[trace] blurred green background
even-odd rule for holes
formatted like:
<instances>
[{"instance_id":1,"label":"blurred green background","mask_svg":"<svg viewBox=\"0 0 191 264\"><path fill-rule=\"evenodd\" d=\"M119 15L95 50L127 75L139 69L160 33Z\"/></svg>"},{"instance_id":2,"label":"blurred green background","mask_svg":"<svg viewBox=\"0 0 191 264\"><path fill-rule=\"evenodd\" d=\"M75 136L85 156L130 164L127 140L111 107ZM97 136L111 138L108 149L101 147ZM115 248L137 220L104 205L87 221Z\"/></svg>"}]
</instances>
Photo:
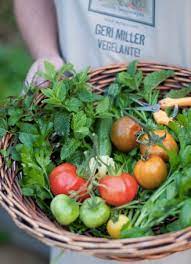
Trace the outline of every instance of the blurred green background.
<instances>
[{"instance_id":1,"label":"blurred green background","mask_svg":"<svg viewBox=\"0 0 191 264\"><path fill-rule=\"evenodd\" d=\"M12 9L12 2L14 1L8 0L0 0L0 101L4 100L5 97L11 95L18 95L22 88L24 79L26 75L27 71L31 64L32 60L22 40L17 28Z\"/></svg>"},{"instance_id":2,"label":"blurred green background","mask_svg":"<svg viewBox=\"0 0 191 264\"><path fill-rule=\"evenodd\" d=\"M22 40L17 28L13 13L12 0L0 0L0 103L5 102L7 96L14 95L18 95L22 89L24 80L28 70L32 62L32 60ZM27 235L26 233L16 227L11 219L5 211L0 206L0 263L9 264L14 263L43 264L48 263L49 248Z\"/></svg>"}]
</instances>

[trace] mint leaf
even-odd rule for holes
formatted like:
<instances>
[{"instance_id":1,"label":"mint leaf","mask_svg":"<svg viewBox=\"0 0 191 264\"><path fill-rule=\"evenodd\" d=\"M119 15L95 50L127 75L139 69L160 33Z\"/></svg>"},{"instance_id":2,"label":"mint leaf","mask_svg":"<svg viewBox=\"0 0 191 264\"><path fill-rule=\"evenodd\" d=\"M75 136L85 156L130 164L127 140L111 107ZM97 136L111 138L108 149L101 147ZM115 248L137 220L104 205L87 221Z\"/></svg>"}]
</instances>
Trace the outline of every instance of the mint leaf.
<instances>
[{"instance_id":1,"label":"mint leaf","mask_svg":"<svg viewBox=\"0 0 191 264\"><path fill-rule=\"evenodd\" d=\"M174 71L170 70L163 70L159 71L153 72L149 74L145 77L143 84L144 82L144 97L147 102L152 103L152 91L157 88L160 84L170 77L174 75Z\"/></svg>"},{"instance_id":2,"label":"mint leaf","mask_svg":"<svg viewBox=\"0 0 191 264\"><path fill-rule=\"evenodd\" d=\"M78 97L80 100L81 101L85 103L91 103L95 101L101 100L102 96L95 93L93 93L85 89L84 89L78 93Z\"/></svg>"},{"instance_id":3,"label":"mint leaf","mask_svg":"<svg viewBox=\"0 0 191 264\"><path fill-rule=\"evenodd\" d=\"M57 74L59 75L57 76L61 76L60 77L66 73L69 73L67 72L71 73L75 73L74 66L72 64L68 63L69 64L63 64L63 65L60 70L59 70Z\"/></svg>"},{"instance_id":4,"label":"mint leaf","mask_svg":"<svg viewBox=\"0 0 191 264\"><path fill-rule=\"evenodd\" d=\"M45 181L43 172L41 167L39 167L35 160L34 155L32 148L29 149L27 146L23 146L22 150L21 151L21 157L23 170L24 174L22 180L22 184L23 188L25 185L34 185L36 184L43 187L44 185L45 187Z\"/></svg>"},{"instance_id":5,"label":"mint leaf","mask_svg":"<svg viewBox=\"0 0 191 264\"><path fill-rule=\"evenodd\" d=\"M183 149L180 151L181 163L183 167L185 166L189 166L187 165L191 164L191 145L186 146L184 149Z\"/></svg>"},{"instance_id":6,"label":"mint leaf","mask_svg":"<svg viewBox=\"0 0 191 264\"><path fill-rule=\"evenodd\" d=\"M53 81L56 75L56 69L54 65L55 64L50 63L49 61L45 61L44 64L45 72L46 76L46 80L50 80Z\"/></svg>"},{"instance_id":7,"label":"mint leaf","mask_svg":"<svg viewBox=\"0 0 191 264\"><path fill-rule=\"evenodd\" d=\"M53 90L49 88L44 88L40 90L42 91L41 92L47 97L48 97L48 98L53 96Z\"/></svg>"},{"instance_id":8,"label":"mint leaf","mask_svg":"<svg viewBox=\"0 0 191 264\"><path fill-rule=\"evenodd\" d=\"M68 137L70 132L70 125L71 117L68 113L64 112L62 113L56 113L54 117L54 129L57 134L61 136L65 136Z\"/></svg>"},{"instance_id":9,"label":"mint leaf","mask_svg":"<svg viewBox=\"0 0 191 264\"><path fill-rule=\"evenodd\" d=\"M166 94L166 97L175 98L179 98L184 97L190 94L191 92L191 86L187 87L186 87L179 89L172 90Z\"/></svg>"},{"instance_id":10,"label":"mint leaf","mask_svg":"<svg viewBox=\"0 0 191 264\"><path fill-rule=\"evenodd\" d=\"M69 139L62 147L61 152L60 156L61 154L61 160L63 161L71 157L76 151L80 146L81 144L81 142L73 138L71 139Z\"/></svg>"},{"instance_id":11,"label":"mint leaf","mask_svg":"<svg viewBox=\"0 0 191 264\"><path fill-rule=\"evenodd\" d=\"M72 128L76 137L80 137L78 138L85 137L89 132L89 128L91 124L91 119L87 117L85 113L82 111L79 112L73 115L72 122Z\"/></svg>"},{"instance_id":12,"label":"mint leaf","mask_svg":"<svg viewBox=\"0 0 191 264\"><path fill-rule=\"evenodd\" d=\"M132 76L134 76L137 70L137 66L138 62L139 61L135 60L131 62L128 66L127 72Z\"/></svg>"},{"instance_id":13,"label":"mint leaf","mask_svg":"<svg viewBox=\"0 0 191 264\"><path fill-rule=\"evenodd\" d=\"M35 124L27 123L21 123L20 126L20 132L27 133L35 135L38 135L39 133L37 127L36 128Z\"/></svg>"},{"instance_id":14,"label":"mint leaf","mask_svg":"<svg viewBox=\"0 0 191 264\"><path fill-rule=\"evenodd\" d=\"M78 112L82 106L82 102L78 99L73 97L72 98L65 100L64 104L66 109L70 112Z\"/></svg>"},{"instance_id":15,"label":"mint leaf","mask_svg":"<svg viewBox=\"0 0 191 264\"><path fill-rule=\"evenodd\" d=\"M8 124L9 126L13 126L17 124L17 122L21 119L23 112L23 110L22 109L14 108L10 108L8 111L9 116L10 116L8 120Z\"/></svg>"},{"instance_id":16,"label":"mint leaf","mask_svg":"<svg viewBox=\"0 0 191 264\"><path fill-rule=\"evenodd\" d=\"M104 99L99 102L98 103L96 107L96 113L97 115L104 114L104 113L109 111L110 106L110 102L109 97L106 96Z\"/></svg>"},{"instance_id":17,"label":"mint leaf","mask_svg":"<svg viewBox=\"0 0 191 264\"><path fill-rule=\"evenodd\" d=\"M121 91L121 89L118 83L113 83L109 86L108 90L107 95L114 98L118 95L119 95L120 91Z\"/></svg>"},{"instance_id":18,"label":"mint leaf","mask_svg":"<svg viewBox=\"0 0 191 264\"><path fill-rule=\"evenodd\" d=\"M1 119L0 130L0 138L4 137L7 132L8 128L8 125L5 119Z\"/></svg>"},{"instance_id":19,"label":"mint leaf","mask_svg":"<svg viewBox=\"0 0 191 264\"><path fill-rule=\"evenodd\" d=\"M32 147L34 142L36 141L37 137L36 135L31 134L23 132L20 132L19 134L19 138L20 142L24 144L25 146L30 148L31 147Z\"/></svg>"},{"instance_id":20,"label":"mint leaf","mask_svg":"<svg viewBox=\"0 0 191 264\"><path fill-rule=\"evenodd\" d=\"M65 98L67 93L67 89L65 85L64 85L62 81L59 81L55 83L53 87L54 96L58 99L61 99L59 100L64 101Z\"/></svg>"}]
</instances>

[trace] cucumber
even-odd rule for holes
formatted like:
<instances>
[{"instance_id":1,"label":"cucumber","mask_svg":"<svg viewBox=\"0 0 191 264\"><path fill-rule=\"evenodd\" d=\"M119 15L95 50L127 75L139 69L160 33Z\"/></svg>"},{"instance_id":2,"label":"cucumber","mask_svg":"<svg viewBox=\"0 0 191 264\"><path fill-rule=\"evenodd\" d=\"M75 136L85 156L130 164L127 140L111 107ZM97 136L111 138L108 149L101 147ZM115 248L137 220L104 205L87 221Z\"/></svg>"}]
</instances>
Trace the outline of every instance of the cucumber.
<instances>
[{"instance_id":1,"label":"cucumber","mask_svg":"<svg viewBox=\"0 0 191 264\"><path fill-rule=\"evenodd\" d=\"M100 119L98 122L97 127L98 145L98 155L101 156L110 156L112 151L112 146L110 138L110 134L112 125L112 118L110 117L108 118Z\"/></svg>"}]
</instances>

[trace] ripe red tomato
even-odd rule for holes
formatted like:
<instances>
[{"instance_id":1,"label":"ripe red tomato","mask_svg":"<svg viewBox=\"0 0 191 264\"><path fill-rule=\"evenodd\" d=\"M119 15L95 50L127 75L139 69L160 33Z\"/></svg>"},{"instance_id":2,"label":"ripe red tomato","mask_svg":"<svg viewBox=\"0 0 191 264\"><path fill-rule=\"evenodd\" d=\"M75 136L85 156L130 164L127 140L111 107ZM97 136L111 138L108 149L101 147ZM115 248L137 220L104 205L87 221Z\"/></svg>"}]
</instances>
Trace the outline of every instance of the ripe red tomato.
<instances>
[{"instance_id":1,"label":"ripe red tomato","mask_svg":"<svg viewBox=\"0 0 191 264\"><path fill-rule=\"evenodd\" d=\"M82 178L77 175L77 167L72 164L68 163L64 163L54 168L49 177L50 185L51 190L54 195L64 194L68 195L69 194L73 191L80 191L79 195L81 201L90 196L86 193L87 187L87 182Z\"/></svg>"},{"instance_id":2,"label":"ripe red tomato","mask_svg":"<svg viewBox=\"0 0 191 264\"><path fill-rule=\"evenodd\" d=\"M134 177L127 173L123 173L119 176L109 176L109 175L102 178L99 182L99 191L102 198L109 204L114 206L118 206L123 205L133 200L137 193L138 189L138 185Z\"/></svg>"}]
</instances>

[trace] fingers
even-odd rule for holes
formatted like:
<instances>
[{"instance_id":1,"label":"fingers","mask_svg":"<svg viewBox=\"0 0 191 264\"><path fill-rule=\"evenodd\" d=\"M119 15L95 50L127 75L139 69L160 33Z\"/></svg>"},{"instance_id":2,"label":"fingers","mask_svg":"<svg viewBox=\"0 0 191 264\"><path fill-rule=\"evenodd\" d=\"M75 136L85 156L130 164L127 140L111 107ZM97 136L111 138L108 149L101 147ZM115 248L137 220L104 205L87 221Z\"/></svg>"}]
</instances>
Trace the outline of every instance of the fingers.
<instances>
[{"instance_id":1,"label":"fingers","mask_svg":"<svg viewBox=\"0 0 191 264\"><path fill-rule=\"evenodd\" d=\"M48 84L48 82L37 74L40 71L44 71L44 63L45 61L49 61L51 63L55 66L56 70L59 70L62 66L64 63L62 59L62 58L57 56L57 57L42 58L37 60L31 67L27 75L25 80L25 84L26 86L30 86L31 84L38 87L38 86L42 87L46 87Z\"/></svg>"}]
</instances>

